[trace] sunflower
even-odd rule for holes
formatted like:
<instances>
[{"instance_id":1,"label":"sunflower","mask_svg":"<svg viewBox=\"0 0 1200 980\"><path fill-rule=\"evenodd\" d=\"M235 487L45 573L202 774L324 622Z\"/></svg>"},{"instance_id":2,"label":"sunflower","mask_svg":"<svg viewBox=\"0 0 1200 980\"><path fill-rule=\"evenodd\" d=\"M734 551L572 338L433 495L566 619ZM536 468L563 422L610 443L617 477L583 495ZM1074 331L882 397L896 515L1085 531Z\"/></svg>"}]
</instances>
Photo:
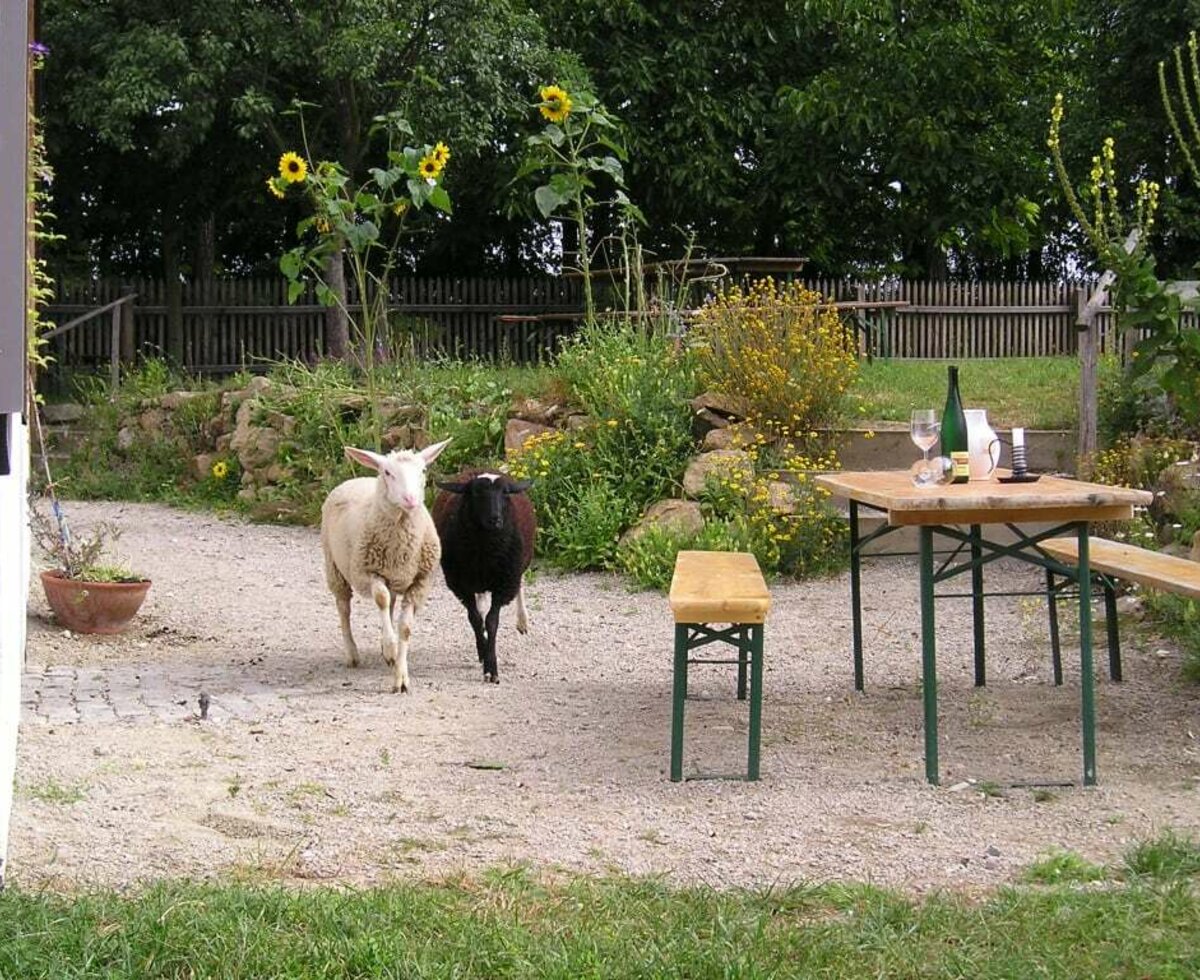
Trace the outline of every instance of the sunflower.
<instances>
[{"instance_id":1,"label":"sunflower","mask_svg":"<svg viewBox=\"0 0 1200 980\"><path fill-rule=\"evenodd\" d=\"M408 200L404 199L399 199L392 206L392 211L395 216L402 216L409 210L410 204Z\"/></svg>"},{"instance_id":2,"label":"sunflower","mask_svg":"<svg viewBox=\"0 0 1200 980\"><path fill-rule=\"evenodd\" d=\"M282 155L279 161L279 171L282 178L289 183L296 183L303 182L307 175L307 164L299 155L292 151L288 151Z\"/></svg>"},{"instance_id":3,"label":"sunflower","mask_svg":"<svg viewBox=\"0 0 1200 980\"><path fill-rule=\"evenodd\" d=\"M451 153L447 145L443 142L439 141L434 147L430 155L436 160L441 168L445 167L451 157Z\"/></svg>"},{"instance_id":4,"label":"sunflower","mask_svg":"<svg viewBox=\"0 0 1200 980\"><path fill-rule=\"evenodd\" d=\"M329 234L331 230L331 226L329 220L323 216L318 216L315 220L314 225L318 233L324 235Z\"/></svg>"},{"instance_id":5,"label":"sunflower","mask_svg":"<svg viewBox=\"0 0 1200 980\"><path fill-rule=\"evenodd\" d=\"M223 460L218 460L212 464L211 473L214 479L218 481L222 481L228 476L229 468L227 463Z\"/></svg>"},{"instance_id":6,"label":"sunflower","mask_svg":"<svg viewBox=\"0 0 1200 980\"><path fill-rule=\"evenodd\" d=\"M563 122L572 110L572 102L566 91L557 85L549 85L541 88L539 94L542 102L539 109L544 118L552 122L559 123Z\"/></svg>"},{"instance_id":7,"label":"sunflower","mask_svg":"<svg viewBox=\"0 0 1200 980\"><path fill-rule=\"evenodd\" d=\"M271 194L278 199L284 199L285 195L284 190L279 186L280 178L268 177L265 182L268 189Z\"/></svg>"},{"instance_id":8,"label":"sunflower","mask_svg":"<svg viewBox=\"0 0 1200 980\"><path fill-rule=\"evenodd\" d=\"M421 158L418 165L418 172L421 177L427 179L435 179L441 173L442 167L432 153Z\"/></svg>"}]
</instances>

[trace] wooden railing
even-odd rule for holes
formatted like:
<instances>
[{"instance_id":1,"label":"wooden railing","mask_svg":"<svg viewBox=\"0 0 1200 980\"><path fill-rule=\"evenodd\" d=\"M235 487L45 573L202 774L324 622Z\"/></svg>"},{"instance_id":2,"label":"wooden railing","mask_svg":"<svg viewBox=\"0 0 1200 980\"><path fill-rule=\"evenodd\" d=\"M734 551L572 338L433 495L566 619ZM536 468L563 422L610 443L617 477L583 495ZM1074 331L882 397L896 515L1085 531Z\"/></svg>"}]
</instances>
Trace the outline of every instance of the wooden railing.
<instances>
[{"instance_id":1,"label":"wooden railing","mask_svg":"<svg viewBox=\"0 0 1200 980\"><path fill-rule=\"evenodd\" d=\"M120 382L120 367L123 359L129 364L133 361L134 355L130 314L137 297L135 293L127 293L118 299L84 313L42 334L42 339L49 341L57 337L64 337L105 313L110 313L110 324L108 342L109 356L110 390L115 397Z\"/></svg>"}]
</instances>

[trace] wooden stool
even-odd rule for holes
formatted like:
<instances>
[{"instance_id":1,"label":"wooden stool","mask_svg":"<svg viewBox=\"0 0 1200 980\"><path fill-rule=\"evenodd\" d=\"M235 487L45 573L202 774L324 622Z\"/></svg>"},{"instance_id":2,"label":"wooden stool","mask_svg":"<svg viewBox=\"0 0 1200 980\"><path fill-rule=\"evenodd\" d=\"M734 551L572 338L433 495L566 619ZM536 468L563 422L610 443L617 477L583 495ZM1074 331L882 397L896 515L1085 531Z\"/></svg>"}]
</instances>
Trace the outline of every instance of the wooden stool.
<instances>
[{"instance_id":1,"label":"wooden stool","mask_svg":"<svg viewBox=\"0 0 1200 980\"><path fill-rule=\"evenodd\" d=\"M675 624L673 703L670 780L678 782L682 777L684 703L687 696L688 666L693 663L738 664L738 700L746 700L747 670L749 666L750 706L747 780L759 779L764 624L771 598L754 555L745 553L681 551L677 557L669 598ZM713 642L726 642L738 649L737 660L691 659L688 652ZM712 624L729 624L727 629L715 629Z\"/></svg>"}]
</instances>

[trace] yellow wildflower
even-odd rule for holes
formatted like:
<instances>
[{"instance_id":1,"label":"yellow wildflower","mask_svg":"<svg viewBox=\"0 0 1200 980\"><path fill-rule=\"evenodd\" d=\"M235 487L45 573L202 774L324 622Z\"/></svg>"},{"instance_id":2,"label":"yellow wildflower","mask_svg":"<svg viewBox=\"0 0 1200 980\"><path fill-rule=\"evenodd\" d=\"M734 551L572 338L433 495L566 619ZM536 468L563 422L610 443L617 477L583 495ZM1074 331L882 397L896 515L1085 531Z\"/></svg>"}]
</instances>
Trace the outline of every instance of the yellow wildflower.
<instances>
[{"instance_id":1,"label":"yellow wildflower","mask_svg":"<svg viewBox=\"0 0 1200 980\"><path fill-rule=\"evenodd\" d=\"M539 110L543 117L551 122L560 123L564 121L572 110L572 102L567 92L558 85L543 86L539 91L541 102Z\"/></svg>"},{"instance_id":2,"label":"yellow wildflower","mask_svg":"<svg viewBox=\"0 0 1200 980\"><path fill-rule=\"evenodd\" d=\"M223 460L218 460L212 464L211 471L212 476L215 480L222 481L228 476L229 468L227 462Z\"/></svg>"},{"instance_id":3,"label":"yellow wildflower","mask_svg":"<svg viewBox=\"0 0 1200 980\"><path fill-rule=\"evenodd\" d=\"M279 162L279 172L282 179L289 183L296 183L303 182L307 176L307 164L299 155L292 151L288 151L281 156Z\"/></svg>"}]
</instances>

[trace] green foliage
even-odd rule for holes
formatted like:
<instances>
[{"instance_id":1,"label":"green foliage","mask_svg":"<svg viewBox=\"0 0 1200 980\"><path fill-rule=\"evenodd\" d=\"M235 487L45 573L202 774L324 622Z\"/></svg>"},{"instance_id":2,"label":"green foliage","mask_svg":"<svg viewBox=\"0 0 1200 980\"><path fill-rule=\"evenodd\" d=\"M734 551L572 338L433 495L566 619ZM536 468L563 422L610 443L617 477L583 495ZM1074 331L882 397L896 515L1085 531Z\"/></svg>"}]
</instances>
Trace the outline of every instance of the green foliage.
<instances>
[{"instance_id":1,"label":"green foliage","mask_svg":"<svg viewBox=\"0 0 1200 980\"><path fill-rule=\"evenodd\" d=\"M1125 867L1131 876L1150 878L1160 882L1170 882L1200 876L1200 844L1190 837L1181 835L1169 830L1152 839L1138 842L1125 854Z\"/></svg>"},{"instance_id":2,"label":"green foliage","mask_svg":"<svg viewBox=\"0 0 1200 980\"><path fill-rule=\"evenodd\" d=\"M444 882L402 882L372 889L254 887L232 884L161 883L121 892L94 890L68 895L10 887L0 894L0 975L35 980L54 977L220 977L232 980L266 977L531 977L578 980L615 976L763 977L770 976L977 978L984 980L1018 977L1190 977L1200 972L1200 912L1194 890L1148 879L1096 889L1065 886L1003 888L983 896L941 892L918 900L861 884L801 885L754 890L672 887L660 880L558 876L548 881L521 869L503 868Z\"/></svg>"},{"instance_id":3,"label":"green foliage","mask_svg":"<svg viewBox=\"0 0 1200 980\"><path fill-rule=\"evenodd\" d=\"M1146 592L1145 598L1149 622L1179 644L1183 657L1181 672L1185 680L1200 685L1200 601L1168 593Z\"/></svg>"},{"instance_id":4,"label":"green foliage","mask_svg":"<svg viewBox=\"0 0 1200 980\"><path fill-rule=\"evenodd\" d=\"M576 431L550 433L528 440L509 466L514 476L534 479L532 497L538 509L540 550L551 560L567 568L612 567L620 533L653 501L674 493L692 448L688 399L695 394L695 373L691 358L661 332L622 324L588 326L563 347L555 369L572 399L586 412L591 422Z\"/></svg>"},{"instance_id":5,"label":"green foliage","mask_svg":"<svg viewBox=\"0 0 1200 980\"><path fill-rule=\"evenodd\" d=\"M1065 850L1057 850L1026 868L1022 874L1022 880L1029 883L1046 885L1079 884L1106 880L1109 875L1104 867L1088 861L1071 851Z\"/></svg>"}]
</instances>

